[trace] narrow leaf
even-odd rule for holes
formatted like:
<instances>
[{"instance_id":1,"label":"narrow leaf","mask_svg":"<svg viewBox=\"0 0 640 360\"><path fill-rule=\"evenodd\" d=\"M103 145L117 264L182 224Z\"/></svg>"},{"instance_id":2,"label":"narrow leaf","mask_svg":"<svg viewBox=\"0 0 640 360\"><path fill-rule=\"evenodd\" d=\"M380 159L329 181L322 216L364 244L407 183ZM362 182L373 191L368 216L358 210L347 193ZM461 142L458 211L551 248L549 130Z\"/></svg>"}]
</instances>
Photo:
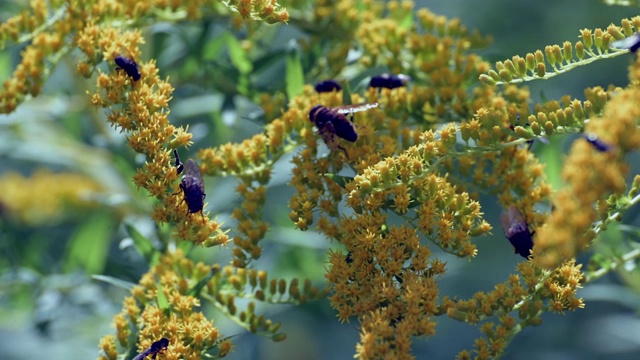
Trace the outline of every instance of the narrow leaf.
<instances>
[{"instance_id":1,"label":"narrow leaf","mask_svg":"<svg viewBox=\"0 0 640 360\"><path fill-rule=\"evenodd\" d=\"M342 89L343 105L351 105L351 91L349 81L344 81L343 87Z\"/></svg>"},{"instance_id":2,"label":"narrow leaf","mask_svg":"<svg viewBox=\"0 0 640 360\"><path fill-rule=\"evenodd\" d=\"M291 99L297 95L301 94L303 90L304 82L304 78L302 66L299 53L295 50L291 50L287 56L286 69L286 88L287 96Z\"/></svg>"},{"instance_id":3,"label":"narrow leaf","mask_svg":"<svg viewBox=\"0 0 640 360\"><path fill-rule=\"evenodd\" d=\"M325 176L331 179L344 189L345 187L347 182L351 182L354 178L353 177L343 176L327 173L329 174L325 174Z\"/></svg>"},{"instance_id":4,"label":"narrow leaf","mask_svg":"<svg viewBox=\"0 0 640 360\"><path fill-rule=\"evenodd\" d=\"M157 283L157 300L158 306L163 312L168 313L169 313L170 309L170 305L162 289L162 285L159 283Z\"/></svg>"},{"instance_id":5,"label":"narrow leaf","mask_svg":"<svg viewBox=\"0 0 640 360\"><path fill-rule=\"evenodd\" d=\"M138 251L145 259L150 264L155 250L151 241L143 235L132 225L128 223L124 223L125 230L134 243L134 245Z\"/></svg>"},{"instance_id":6,"label":"narrow leaf","mask_svg":"<svg viewBox=\"0 0 640 360\"><path fill-rule=\"evenodd\" d=\"M212 266L209 273L202 279L191 289L189 290L187 294L195 297L199 296L200 292L211 278L220 270L220 266Z\"/></svg>"},{"instance_id":7,"label":"narrow leaf","mask_svg":"<svg viewBox=\"0 0 640 360\"><path fill-rule=\"evenodd\" d=\"M106 213L92 215L87 222L82 223L72 236L67 249L67 260L65 266L66 271L71 271L77 268L81 268L90 274L101 273L105 266L109 243L112 233L113 226L111 216Z\"/></svg>"},{"instance_id":8,"label":"narrow leaf","mask_svg":"<svg viewBox=\"0 0 640 360\"><path fill-rule=\"evenodd\" d=\"M92 275L91 278L114 286L128 291L131 291L136 284L131 282L125 281L111 276L101 275Z\"/></svg>"},{"instance_id":9,"label":"narrow leaf","mask_svg":"<svg viewBox=\"0 0 640 360\"><path fill-rule=\"evenodd\" d=\"M227 35L227 44L230 58L231 62L241 74L248 74L252 71L253 67L252 63L249 58L246 52L235 37L231 35Z\"/></svg>"}]
</instances>

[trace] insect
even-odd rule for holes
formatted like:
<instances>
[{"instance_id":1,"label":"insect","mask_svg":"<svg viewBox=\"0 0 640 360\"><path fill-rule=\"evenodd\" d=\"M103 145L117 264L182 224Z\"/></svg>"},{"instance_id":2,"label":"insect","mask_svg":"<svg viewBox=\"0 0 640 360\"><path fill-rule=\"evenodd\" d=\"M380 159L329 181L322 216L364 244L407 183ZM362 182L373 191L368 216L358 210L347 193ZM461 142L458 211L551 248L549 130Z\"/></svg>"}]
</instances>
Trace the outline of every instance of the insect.
<instances>
[{"instance_id":1,"label":"insect","mask_svg":"<svg viewBox=\"0 0 640 360\"><path fill-rule=\"evenodd\" d=\"M356 142L358 135L352 122L348 120L344 114L350 114L353 118L353 113L368 110L377 107L378 103L365 103L361 104L344 106L333 108L329 108L321 105L317 105L312 108L309 113L309 118L317 127L319 133L329 148L333 149L337 148L342 150L348 158L345 148L337 144L335 137L337 136L351 142Z\"/></svg>"},{"instance_id":2,"label":"insect","mask_svg":"<svg viewBox=\"0 0 640 360\"><path fill-rule=\"evenodd\" d=\"M121 69L123 70L135 81L139 80L141 76L137 63L132 59L125 57L121 55L117 55L115 58L115 62L118 67L116 70Z\"/></svg>"},{"instance_id":3,"label":"insect","mask_svg":"<svg viewBox=\"0 0 640 360\"><path fill-rule=\"evenodd\" d=\"M378 88L384 88L393 89L405 86L407 82L411 79L409 76L401 74L397 75L389 74L381 74L383 75L372 76L371 81L370 79L369 87Z\"/></svg>"},{"instance_id":4,"label":"insect","mask_svg":"<svg viewBox=\"0 0 640 360\"><path fill-rule=\"evenodd\" d=\"M613 146L599 139L598 139L597 135L593 134L594 133L590 133L584 135L585 140L591 144L597 151L602 152L607 152L611 150L612 150Z\"/></svg>"},{"instance_id":5,"label":"insect","mask_svg":"<svg viewBox=\"0 0 640 360\"><path fill-rule=\"evenodd\" d=\"M640 32L637 32L627 38L612 42L610 47L615 48L627 49L634 54L640 47Z\"/></svg>"},{"instance_id":6,"label":"insect","mask_svg":"<svg viewBox=\"0 0 640 360\"><path fill-rule=\"evenodd\" d=\"M186 165L181 162L178 155L177 150L174 150L175 164L178 174L185 172L181 180L180 187L184 195L184 201L187 205L189 214L200 212L204 221L203 208L206 195L204 191L204 182L198 165L191 159L187 160Z\"/></svg>"},{"instance_id":7,"label":"insect","mask_svg":"<svg viewBox=\"0 0 640 360\"><path fill-rule=\"evenodd\" d=\"M152 359L156 359L157 354L161 351L164 350L168 347L169 341L167 338L161 338L161 339L155 342L148 348L144 351L136 356L133 360L141 360L150 355L152 355Z\"/></svg>"},{"instance_id":8,"label":"insect","mask_svg":"<svg viewBox=\"0 0 640 360\"><path fill-rule=\"evenodd\" d=\"M325 80L317 83L314 86L315 91L319 93L338 91L342 89L340 85L337 81L333 80Z\"/></svg>"},{"instance_id":9,"label":"insect","mask_svg":"<svg viewBox=\"0 0 640 360\"><path fill-rule=\"evenodd\" d=\"M515 249L514 253L517 253L525 258L528 258L533 247L533 240L532 235L534 234L530 232L526 221L520 211L516 207L512 206L505 210L504 209L500 215L500 221L504 232L506 236Z\"/></svg>"}]
</instances>

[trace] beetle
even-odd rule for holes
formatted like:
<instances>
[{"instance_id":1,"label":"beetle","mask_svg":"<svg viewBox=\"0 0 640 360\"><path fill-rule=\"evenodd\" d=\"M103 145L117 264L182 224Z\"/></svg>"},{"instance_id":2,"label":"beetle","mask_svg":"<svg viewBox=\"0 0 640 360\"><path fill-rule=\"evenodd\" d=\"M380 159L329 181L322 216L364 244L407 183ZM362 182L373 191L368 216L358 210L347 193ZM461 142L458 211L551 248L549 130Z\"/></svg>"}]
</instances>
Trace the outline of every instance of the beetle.
<instances>
[{"instance_id":1,"label":"beetle","mask_svg":"<svg viewBox=\"0 0 640 360\"><path fill-rule=\"evenodd\" d=\"M314 88L316 92L321 93L336 91L340 91L342 89L340 85L337 81L329 79L329 80L320 81L314 85Z\"/></svg>"},{"instance_id":2,"label":"beetle","mask_svg":"<svg viewBox=\"0 0 640 360\"><path fill-rule=\"evenodd\" d=\"M401 74L397 75L389 74L380 74L382 75L372 76L370 80L369 87L378 88L384 88L393 89L405 86L407 82L411 79L409 76Z\"/></svg>"},{"instance_id":3,"label":"beetle","mask_svg":"<svg viewBox=\"0 0 640 360\"><path fill-rule=\"evenodd\" d=\"M511 206L507 210L503 210L500 215L500 221L505 235L513 246L515 250L514 252L517 253L527 259L531 255L531 251L534 245L533 240L533 233L529 231L528 225L520 211L515 206Z\"/></svg>"},{"instance_id":4,"label":"beetle","mask_svg":"<svg viewBox=\"0 0 640 360\"><path fill-rule=\"evenodd\" d=\"M206 194L204 191L204 184L201 172L197 164L191 159L187 160L186 164L184 164L180 161L177 150L174 150L175 164L178 174L184 173L181 180L180 187L181 190L184 195L184 201L187 205L189 214L200 212L204 220L203 210Z\"/></svg>"},{"instance_id":5,"label":"beetle","mask_svg":"<svg viewBox=\"0 0 640 360\"><path fill-rule=\"evenodd\" d=\"M116 55L114 60L117 66L116 70L120 69L125 71L134 81L138 81L141 77L138 65L133 59L120 55Z\"/></svg>"}]
</instances>

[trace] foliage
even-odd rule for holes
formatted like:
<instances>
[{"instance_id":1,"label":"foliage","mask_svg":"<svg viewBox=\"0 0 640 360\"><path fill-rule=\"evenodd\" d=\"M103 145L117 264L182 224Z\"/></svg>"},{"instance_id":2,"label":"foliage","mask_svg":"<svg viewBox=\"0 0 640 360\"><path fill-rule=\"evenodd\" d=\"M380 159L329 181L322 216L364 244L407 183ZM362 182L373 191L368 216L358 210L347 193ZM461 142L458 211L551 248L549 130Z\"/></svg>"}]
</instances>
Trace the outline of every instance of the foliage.
<instances>
[{"instance_id":1,"label":"foliage","mask_svg":"<svg viewBox=\"0 0 640 360\"><path fill-rule=\"evenodd\" d=\"M100 359L130 358L164 336L171 342L161 356L168 359L226 356L232 349L231 336L223 336L204 309L204 302L250 332L282 342L287 337L276 323L260 313L257 303L298 305L327 297L341 322L358 321L361 340L355 346L356 358L413 358L412 345L417 338L435 336L439 316L477 326L483 334L468 350L460 343L458 359L502 357L514 337L527 327L541 325L543 313L564 313L585 307L577 289L640 257L634 242L610 251L595 239L638 201L639 174L628 187L628 155L639 147L640 59L631 64L627 88L585 88L585 100L565 97L533 104L528 89L516 84L559 76L573 69L630 52L610 47L611 42L632 36L640 25L640 17L621 20L621 26L579 31L581 39L496 63L493 70L475 51L488 45L490 39L468 29L457 20L438 16L407 1L386 3L363 0L290 1L285 9L274 1L111 2L34 0L28 9L0 26L0 47L26 44L20 62L0 93L0 112L9 115L43 93L43 87L60 61L72 61L76 73L96 84L86 90L88 101L144 160L130 175L140 192L122 189L96 175L45 172L29 176L3 174L0 210L8 223L32 226L55 223L101 206L117 215L98 212L69 238L67 272L79 267L92 275L104 270L112 220L122 224L148 268L135 285L105 274L96 278L129 291L115 320L116 336L107 335L100 341ZM190 82L222 94L221 113L232 102L239 114L238 97L261 106L260 130L238 142L227 142L221 120L217 123L223 145L208 141L195 157L207 182L226 177L234 178L238 202L227 225L207 212L197 217L183 200L189 190L181 188L179 162L170 154L194 144L189 128L172 125L174 86ZM468 299L441 294L440 282L447 277L448 264L492 255L479 252L476 243L493 229L484 217L482 194L495 198L505 210L513 206L521 212L534 238L532 253L490 291L478 292ZM310 279L269 279L268 272L255 267L268 250L264 242L271 227L268 198L279 161L291 157L289 218L301 234L314 228L338 246L329 250L323 290ZM174 82L160 75L162 58L142 61L150 24L193 24L199 20L206 24L183 37L192 49L188 58L174 59ZM379 106L351 117L358 139L354 142L318 135L319 121L308 112L318 104L328 107L376 102ZM547 181L543 165L526 144L544 138L565 137L571 134L586 134L574 142L563 164L564 187L556 188ZM366 87L367 77L384 72L407 75L412 81L396 89ZM289 23L304 34L295 45L273 46L277 26L261 24ZM230 266L194 260L198 248L220 247L231 255ZM157 227L149 236L127 223L127 212L149 215ZM340 78L344 90L317 94L309 84L327 78ZM110 195L127 192L136 206L117 204ZM213 31L210 24L224 21L235 30ZM593 255L587 265L576 257L589 251ZM120 68L114 62L119 55L131 60Z\"/></svg>"}]
</instances>

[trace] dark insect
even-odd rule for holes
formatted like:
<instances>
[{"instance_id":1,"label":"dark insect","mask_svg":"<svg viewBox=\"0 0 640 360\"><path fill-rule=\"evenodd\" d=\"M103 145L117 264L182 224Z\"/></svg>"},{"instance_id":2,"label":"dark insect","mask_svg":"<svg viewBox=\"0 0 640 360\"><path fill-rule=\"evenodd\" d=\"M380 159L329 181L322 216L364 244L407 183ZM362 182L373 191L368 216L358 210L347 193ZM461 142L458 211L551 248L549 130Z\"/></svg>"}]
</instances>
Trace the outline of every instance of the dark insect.
<instances>
[{"instance_id":1,"label":"dark insect","mask_svg":"<svg viewBox=\"0 0 640 360\"><path fill-rule=\"evenodd\" d=\"M148 348L144 351L136 356L133 360L141 360L150 355L152 355L152 359L156 359L157 354L161 351L164 350L168 347L169 341L167 338L161 338L161 339L155 342Z\"/></svg>"},{"instance_id":2,"label":"dark insect","mask_svg":"<svg viewBox=\"0 0 640 360\"><path fill-rule=\"evenodd\" d=\"M204 191L204 182L198 165L191 159L187 160L186 165L184 165L180 161L176 150L174 150L174 155L176 159L175 165L179 174L184 171L184 174L181 180L180 187L184 195L184 201L187 205L189 214L200 212L204 221L203 208L206 195Z\"/></svg>"},{"instance_id":3,"label":"dark insect","mask_svg":"<svg viewBox=\"0 0 640 360\"><path fill-rule=\"evenodd\" d=\"M184 165L180 160L178 153L176 149L174 149L173 152L175 159L175 165L177 172L178 175L182 173L184 169Z\"/></svg>"},{"instance_id":4,"label":"dark insect","mask_svg":"<svg viewBox=\"0 0 640 360\"><path fill-rule=\"evenodd\" d=\"M610 47L614 48L627 49L634 54L640 47L640 32L638 32L624 39L619 40L611 43Z\"/></svg>"},{"instance_id":5,"label":"dark insect","mask_svg":"<svg viewBox=\"0 0 640 360\"><path fill-rule=\"evenodd\" d=\"M342 89L338 82L334 80L326 80L316 83L314 86L315 91L319 93L323 93L327 92L338 91Z\"/></svg>"},{"instance_id":6,"label":"dark insect","mask_svg":"<svg viewBox=\"0 0 640 360\"><path fill-rule=\"evenodd\" d=\"M602 152L607 152L613 149L613 146L599 139L598 138L595 134L591 133L587 134L585 134L584 137L597 151Z\"/></svg>"},{"instance_id":7,"label":"dark insect","mask_svg":"<svg viewBox=\"0 0 640 360\"><path fill-rule=\"evenodd\" d=\"M117 55L115 58L115 62L118 67L116 70L122 69L135 81L139 80L141 76L137 63L132 59L125 57L121 55Z\"/></svg>"},{"instance_id":8,"label":"dark insect","mask_svg":"<svg viewBox=\"0 0 640 360\"><path fill-rule=\"evenodd\" d=\"M410 79L410 77L402 74L398 75L388 74L381 74L383 75L373 76L370 81L369 87L378 88L384 88L393 89L405 86Z\"/></svg>"},{"instance_id":9,"label":"dark insect","mask_svg":"<svg viewBox=\"0 0 640 360\"><path fill-rule=\"evenodd\" d=\"M358 135L352 122L348 120L344 114L352 114L356 112L365 111L378 106L378 103L364 103L366 104L351 105L332 108L328 108L321 105L317 105L312 108L309 113L309 118L317 127L319 133L329 148L333 149L337 148L342 150L348 158L348 155L345 149L337 143L335 136L342 138L350 142L356 142Z\"/></svg>"},{"instance_id":10,"label":"dark insect","mask_svg":"<svg viewBox=\"0 0 640 360\"><path fill-rule=\"evenodd\" d=\"M506 236L515 249L514 253L517 253L525 258L528 258L533 247L533 242L532 233L529 231L527 223L519 210L512 205L508 210L504 210L500 215L500 221L504 232Z\"/></svg>"}]
</instances>

